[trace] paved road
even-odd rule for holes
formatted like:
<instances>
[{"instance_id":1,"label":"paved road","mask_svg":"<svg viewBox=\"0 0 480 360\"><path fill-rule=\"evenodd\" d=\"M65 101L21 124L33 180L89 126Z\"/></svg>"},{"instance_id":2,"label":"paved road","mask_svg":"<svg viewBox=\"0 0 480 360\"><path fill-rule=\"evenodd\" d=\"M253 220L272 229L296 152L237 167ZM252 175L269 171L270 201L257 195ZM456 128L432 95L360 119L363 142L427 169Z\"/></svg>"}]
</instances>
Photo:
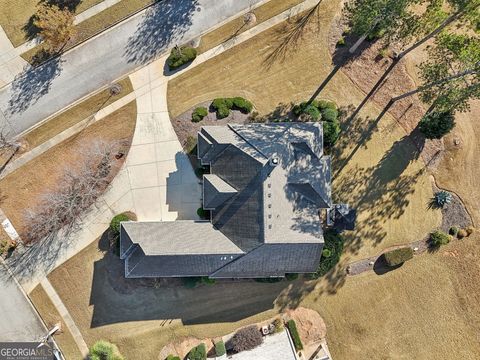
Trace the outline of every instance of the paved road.
<instances>
[{"instance_id":1,"label":"paved road","mask_svg":"<svg viewBox=\"0 0 480 360\"><path fill-rule=\"evenodd\" d=\"M23 132L43 119L93 91L109 83L127 73L149 62L174 45L193 38L229 17L262 0L164 0L86 43L66 53L58 60L50 62L34 70L17 77L10 85L0 90L0 130L5 126L12 136Z\"/></svg>"},{"instance_id":2,"label":"paved road","mask_svg":"<svg viewBox=\"0 0 480 360\"><path fill-rule=\"evenodd\" d=\"M8 273L4 265L0 263L0 304L2 313L0 323L0 341L38 341L41 336L45 335L46 330L28 301Z\"/></svg>"}]
</instances>

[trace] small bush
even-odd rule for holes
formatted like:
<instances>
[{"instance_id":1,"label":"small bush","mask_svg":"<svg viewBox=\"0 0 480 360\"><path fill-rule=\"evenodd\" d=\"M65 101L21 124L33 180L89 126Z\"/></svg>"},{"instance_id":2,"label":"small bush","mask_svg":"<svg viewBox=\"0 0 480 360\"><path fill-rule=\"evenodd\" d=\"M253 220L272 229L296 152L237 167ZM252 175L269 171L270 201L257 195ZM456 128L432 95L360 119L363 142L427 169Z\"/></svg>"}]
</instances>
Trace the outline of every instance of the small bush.
<instances>
[{"instance_id":1,"label":"small bush","mask_svg":"<svg viewBox=\"0 0 480 360\"><path fill-rule=\"evenodd\" d=\"M230 115L230 111L229 109L225 107L221 107L216 110L216 115L218 119L222 119L228 117Z\"/></svg>"},{"instance_id":2,"label":"small bush","mask_svg":"<svg viewBox=\"0 0 480 360\"><path fill-rule=\"evenodd\" d=\"M168 355L166 359L164 360L180 360L180 357L172 355Z\"/></svg>"},{"instance_id":3,"label":"small bush","mask_svg":"<svg viewBox=\"0 0 480 360\"><path fill-rule=\"evenodd\" d=\"M287 322L287 327L289 331L291 336L294 343L295 349L298 351L303 350L303 345L298 332L295 321L292 319Z\"/></svg>"},{"instance_id":4,"label":"small bush","mask_svg":"<svg viewBox=\"0 0 480 360\"><path fill-rule=\"evenodd\" d=\"M449 232L449 234L453 236L457 236L457 234L459 230L459 228L455 226L451 226L453 227L450 227Z\"/></svg>"},{"instance_id":5,"label":"small bush","mask_svg":"<svg viewBox=\"0 0 480 360\"><path fill-rule=\"evenodd\" d=\"M443 190L435 193L433 199L432 198L433 207L436 208L442 208L446 205L452 202L452 195L448 192Z\"/></svg>"},{"instance_id":6,"label":"small bush","mask_svg":"<svg viewBox=\"0 0 480 360\"><path fill-rule=\"evenodd\" d=\"M205 219L207 218L208 214L208 212L201 207L197 209L197 214L200 218Z\"/></svg>"},{"instance_id":7,"label":"small bush","mask_svg":"<svg viewBox=\"0 0 480 360\"><path fill-rule=\"evenodd\" d=\"M300 116L302 114L306 106L306 102L302 102L302 103L294 105L292 109L292 112L295 114L293 115Z\"/></svg>"},{"instance_id":8,"label":"small bush","mask_svg":"<svg viewBox=\"0 0 480 360\"><path fill-rule=\"evenodd\" d=\"M452 112L433 112L424 116L419 123L419 129L424 135L427 139L439 139L446 135L453 129L455 125L455 121L454 116Z\"/></svg>"},{"instance_id":9,"label":"small bush","mask_svg":"<svg viewBox=\"0 0 480 360\"><path fill-rule=\"evenodd\" d=\"M226 350L225 345L223 341L224 340L221 340L215 343L215 352L217 357L218 357L222 356L226 354Z\"/></svg>"},{"instance_id":10,"label":"small bush","mask_svg":"<svg viewBox=\"0 0 480 360\"><path fill-rule=\"evenodd\" d=\"M192 116L192 121L195 122L200 122L204 117L208 115L208 111L207 108L203 107L198 107L193 111Z\"/></svg>"},{"instance_id":11,"label":"small bush","mask_svg":"<svg viewBox=\"0 0 480 360\"><path fill-rule=\"evenodd\" d=\"M335 103L331 101L323 100L318 100L320 101L315 101L311 104L313 104L321 111L327 109L332 109L337 110L337 107Z\"/></svg>"},{"instance_id":12,"label":"small bush","mask_svg":"<svg viewBox=\"0 0 480 360\"><path fill-rule=\"evenodd\" d=\"M127 214L121 213L123 214L119 214L113 217L110 224L110 229L114 235L119 235L120 233L120 223L124 221L129 221L131 220L128 216Z\"/></svg>"},{"instance_id":13,"label":"small bush","mask_svg":"<svg viewBox=\"0 0 480 360\"><path fill-rule=\"evenodd\" d=\"M89 354L89 360L122 360L124 359L120 353L116 345L113 344L106 341L100 340L95 343L90 349Z\"/></svg>"},{"instance_id":14,"label":"small bush","mask_svg":"<svg viewBox=\"0 0 480 360\"><path fill-rule=\"evenodd\" d=\"M172 49L172 50L167 60L167 64L170 70L174 70L192 61L196 58L197 54L197 49L190 47L176 47Z\"/></svg>"},{"instance_id":15,"label":"small bush","mask_svg":"<svg viewBox=\"0 0 480 360\"><path fill-rule=\"evenodd\" d=\"M437 230L430 234L430 240L432 245L436 247L441 247L439 246L445 245L449 243L451 237L447 234L439 230Z\"/></svg>"},{"instance_id":16,"label":"small bush","mask_svg":"<svg viewBox=\"0 0 480 360\"><path fill-rule=\"evenodd\" d=\"M464 238L464 237L468 236L468 234L466 230L464 229L460 229L457 233L457 238L460 239Z\"/></svg>"},{"instance_id":17,"label":"small bush","mask_svg":"<svg viewBox=\"0 0 480 360\"><path fill-rule=\"evenodd\" d=\"M475 230L473 226L470 226L465 229L467 233L467 236L470 236Z\"/></svg>"},{"instance_id":18,"label":"small bush","mask_svg":"<svg viewBox=\"0 0 480 360\"><path fill-rule=\"evenodd\" d=\"M323 122L323 129L324 143L326 147L331 147L335 144L338 139L340 132L340 127L338 123L336 122Z\"/></svg>"},{"instance_id":19,"label":"small bush","mask_svg":"<svg viewBox=\"0 0 480 360\"><path fill-rule=\"evenodd\" d=\"M203 343L200 344L192 349L190 351L187 357L190 360L206 360L207 356L206 345Z\"/></svg>"},{"instance_id":20,"label":"small bush","mask_svg":"<svg viewBox=\"0 0 480 360\"><path fill-rule=\"evenodd\" d=\"M307 276L310 278L315 279L320 277L324 275L330 271L338 262L342 253L343 249L344 242L344 238L334 230L329 230L325 231L324 236L324 249L316 272ZM327 257L323 256L323 252L328 249L331 255Z\"/></svg>"},{"instance_id":21,"label":"small bush","mask_svg":"<svg viewBox=\"0 0 480 360\"><path fill-rule=\"evenodd\" d=\"M279 333L279 332L283 331L284 327L284 324L282 320L283 319L277 318L273 320L274 331L275 333Z\"/></svg>"},{"instance_id":22,"label":"small bush","mask_svg":"<svg viewBox=\"0 0 480 360\"><path fill-rule=\"evenodd\" d=\"M237 331L234 335L231 340L232 345L235 352L239 352L253 349L262 344L263 340L263 337L257 326L253 325L241 329Z\"/></svg>"},{"instance_id":23,"label":"small bush","mask_svg":"<svg viewBox=\"0 0 480 360\"><path fill-rule=\"evenodd\" d=\"M289 281L292 281L298 279L299 275L298 273L289 273L285 274L285 278Z\"/></svg>"},{"instance_id":24,"label":"small bush","mask_svg":"<svg viewBox=\"0 0 480 360\"><path fill-rule=\"evenodd\" d=\"M17 245L16 241L8 239L6 239L0 241L0 256L4 256L8 257L15 249L17 246Z\"/></svg>"},{"instance_id":25,"label":"small bush","mask_svg":"<svg viewBox=\"0 0 480 360\"><path fill-rule=\"evenodd\" d=\"M321 110L322 119L323 121L332 122L337 122L338 114L338 110L331 108L325 108Z\"/></svg>"},{"instance_id":26,"label":"small bush","mask_svg":"<svg viewBox=\"0 0 480 360\"><path fill-rule=\"evenodd\" d=\"M337 42L336 46L338 47L342 47L346 45L345 39L342 36Z\"/></svg>"},{"instance_id":27,"label":"small bush","mask_svg":"<svg viewBox=\"0 0 480 360\"><path fill-rule=\"evenodd\" d=\"M326 249L326 248L322 250L322 257L327 258L329 258L332 254L332 253L330 249Z\"/></svg>"},{"instance_id":28,"label":"small bush","mask_svg":"<svg viewBox=\"0 0 480 360\"><path fill-rule=\"evenodd\" d=\"M249 101L241 97L237 97L233 98L233 108L240 111L244 113L250 113L253 109L253 104Z\"/></svg>"},{"instance_id":29,"label":"small bush","mask_svg":"<svg viewBox=\"0 0 480 360\"><path fill-rule=\"evenodd\" d=\"M317 107L316 107L312 105L309 105L305 107L300 115L302 121L313 121L315 122L320 120L321 116L321 114Z\"/></svg>"},{"instance_id":30,"label":"small bush","mask_svg":"<svg viewBox=\"0 0 480 360\"><path fill-rule=\"evenodd\" d=\"M401 248L390 251L385 253L384 255L387 265L391 267L399 265L413 258L413 250L409 247L404 247L406 248Z\"/></svg>"}]
</instances>

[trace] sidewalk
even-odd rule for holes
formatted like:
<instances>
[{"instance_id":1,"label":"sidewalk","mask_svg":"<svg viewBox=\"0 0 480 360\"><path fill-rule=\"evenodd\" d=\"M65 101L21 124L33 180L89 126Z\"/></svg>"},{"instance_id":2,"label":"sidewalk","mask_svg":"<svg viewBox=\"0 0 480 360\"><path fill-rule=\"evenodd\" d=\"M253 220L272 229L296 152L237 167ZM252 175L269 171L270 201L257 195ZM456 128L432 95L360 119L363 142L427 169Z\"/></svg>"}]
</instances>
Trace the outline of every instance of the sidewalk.
<instances>
[{"instance_id":1,"label":"sidewalk","mask_svg":"<svg viewBox=\"0 0 480 360\"><path fill-rule=\"evenodd\" d=\"M5 32L0 25L0 88L12 82L15 77L26 69L30 68L30 65L23 59L19 55L8 38Z\"/></svg>"}]
</instances>

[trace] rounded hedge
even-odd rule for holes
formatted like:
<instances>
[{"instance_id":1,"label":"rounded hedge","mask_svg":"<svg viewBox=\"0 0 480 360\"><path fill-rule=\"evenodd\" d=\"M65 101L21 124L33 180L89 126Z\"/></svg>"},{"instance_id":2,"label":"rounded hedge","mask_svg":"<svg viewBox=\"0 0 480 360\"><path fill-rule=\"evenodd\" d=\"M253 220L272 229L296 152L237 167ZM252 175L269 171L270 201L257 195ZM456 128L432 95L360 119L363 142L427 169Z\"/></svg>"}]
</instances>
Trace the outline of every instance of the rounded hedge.
<instances>
[{"instance_id":1,"label":"rounded hedge","mask_svg":"<svg viewBox=\"0 0 480 360\"><path fill-rule=\"evenodd\" d=\"M322 119L323 121L332 122L336 122L338 117L338 110L337 110L333 108L325 108L321 110Z\"/></svg>"},{"instance_id":2,"label":"rounded hedge","mask_svg":"<svg viewBox=\"0 0 480 360\"><path fill-rule=\"evenodd\" d=\"M437 230L430 234L430 240L433 246L439 247L439 246L448 244L450 241L450 236L447 234L439 230Z\"/></svg>"},{"instance_id":3,"label":"rounded hedge","mask_svg":"<svg viewBox=\"0 0 480 360\"><path fill-rule=\"evenodd\" d=\"M455 121L453 113L449 112L433 112L424 116L419 123L419 129L424 135L427 139L439 139L447 134L453 129L455 125Z\"/></svg>"},{"instance_id":4,"label":"rounded hedge","mask_svg":"<svg viewBox=\"0 0 480 360\"><path fill-rule=\"evenodd\" d=\"M326 248L322 250L322 257L327 258L328 258L332 255L332 251L330 249L326 249Z\"/></svg>"},{"instance_id":5,"label":"rounded hedge","mask_svg":"<svg viewBox=\"0 0 480 360\"><path fill-rule=\"evenodd\" d=\"M250 113L253 109L253 104L249 101L241 97L237 97L233 98L233 107L238 110L244 113Z\"/></svg>"},{"instance_id":6,"label":"rounded hedge","mask_svg":"<svg viewBox=\"0 0 480 360\"><path fill-rule=\"evenodd\" d=\"M401 248L389 251L384 254L385 262L386 260L387 265L391 267L399 265L413 258L414 253L412 248L408 247L404 247L406 248Z\"/></svg>"},{"instance_id":7,"label":"rounded hedge","mask_svg":"<svg viewBox=\"0 0 480 360\"><path fill-rule=\"evenodd\" d=\"M170 70L175 70L183 65L192 61L196 58L197 54L197 49L190 47L180 47L182 48L175 47L171 52L167 60L167 64Z\"/></svg>"},{"instance_id":8,"label":"rounded hedge","mask_svg":"<svg viewBox=\"0 0 480 360\"><path fill-rule=\"evenodd\" d=\"M123 213L121 214L115 215L111 221L110 226L110 230L115 234L119 234L120 232L120 223L123 221L128 221L132 220L127 216L129 215Z\"/></svg>"},{"instance_id":9,"label":"rounded hedge","mask_svg":"<svg viewBox=\"0 0 480 360\"><path fill-rule=\"evenodd\" d=\"M206 360L207 356L206 345L203 343L200 344L192 349L190 351L187 357L190 360Z\"/></svg>"},{"instance_id":10,"label":"rounded hedge","mask_svg":"<svg viewBox=\"0 0 480 360\"><path fill-rule=\"evenodd\" d=\"M338 138L340 133L340 127L338 123L336 122L323 122L324 144L328 147L330 147L334 145Z\"/></svg>"},{"instance_id":11,"label":"rounded hedge","mask_svg":"<svg viewBox=\"0 0 480 360\"><path fill-rule=\"evenodd\" d=\"M204 117L208 115L208 109L205 107L199 107L195 108L192 114L192 121L194 122L198 122L202 120L203 120Z\"/></svg>"},{"instance_id":12,"label":"rounded hedge","mask_svg":"<svg viewBox=\"0 0 480 360\"><path fill-rule=\"evenodd\" d=\"M100 340L95 343L90 349L89 354L89 360L122 360L124 359L120 353L116 345L106 341Z\"/></svg>"}]
</instances>

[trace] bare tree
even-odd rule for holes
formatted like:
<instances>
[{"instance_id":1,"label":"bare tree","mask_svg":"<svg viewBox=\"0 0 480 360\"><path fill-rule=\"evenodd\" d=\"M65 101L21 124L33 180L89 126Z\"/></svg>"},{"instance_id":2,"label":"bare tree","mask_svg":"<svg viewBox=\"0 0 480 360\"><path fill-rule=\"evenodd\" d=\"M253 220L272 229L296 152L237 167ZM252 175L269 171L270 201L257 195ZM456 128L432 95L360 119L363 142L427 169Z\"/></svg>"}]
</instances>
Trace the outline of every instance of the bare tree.
<instances>
[{"instance_id":1,"label":"bare tree","mask_svg":"<svg viewBox=\"0 0 480 360\"><path fill-rule=\"evenodd\" d=\"M43 199L37 208L26 213L26 219L29 227L25 241L31 243L53 238L61 231L67 235L78 229L81 223L83 213L94 204L107 187L110 180L109 176L115 159L115 143L108 143L96 141L82 152L85 156L82 164L76 169L66 169L62 180L57 189L44 195Z\"/></svg>"}]
</instances>

